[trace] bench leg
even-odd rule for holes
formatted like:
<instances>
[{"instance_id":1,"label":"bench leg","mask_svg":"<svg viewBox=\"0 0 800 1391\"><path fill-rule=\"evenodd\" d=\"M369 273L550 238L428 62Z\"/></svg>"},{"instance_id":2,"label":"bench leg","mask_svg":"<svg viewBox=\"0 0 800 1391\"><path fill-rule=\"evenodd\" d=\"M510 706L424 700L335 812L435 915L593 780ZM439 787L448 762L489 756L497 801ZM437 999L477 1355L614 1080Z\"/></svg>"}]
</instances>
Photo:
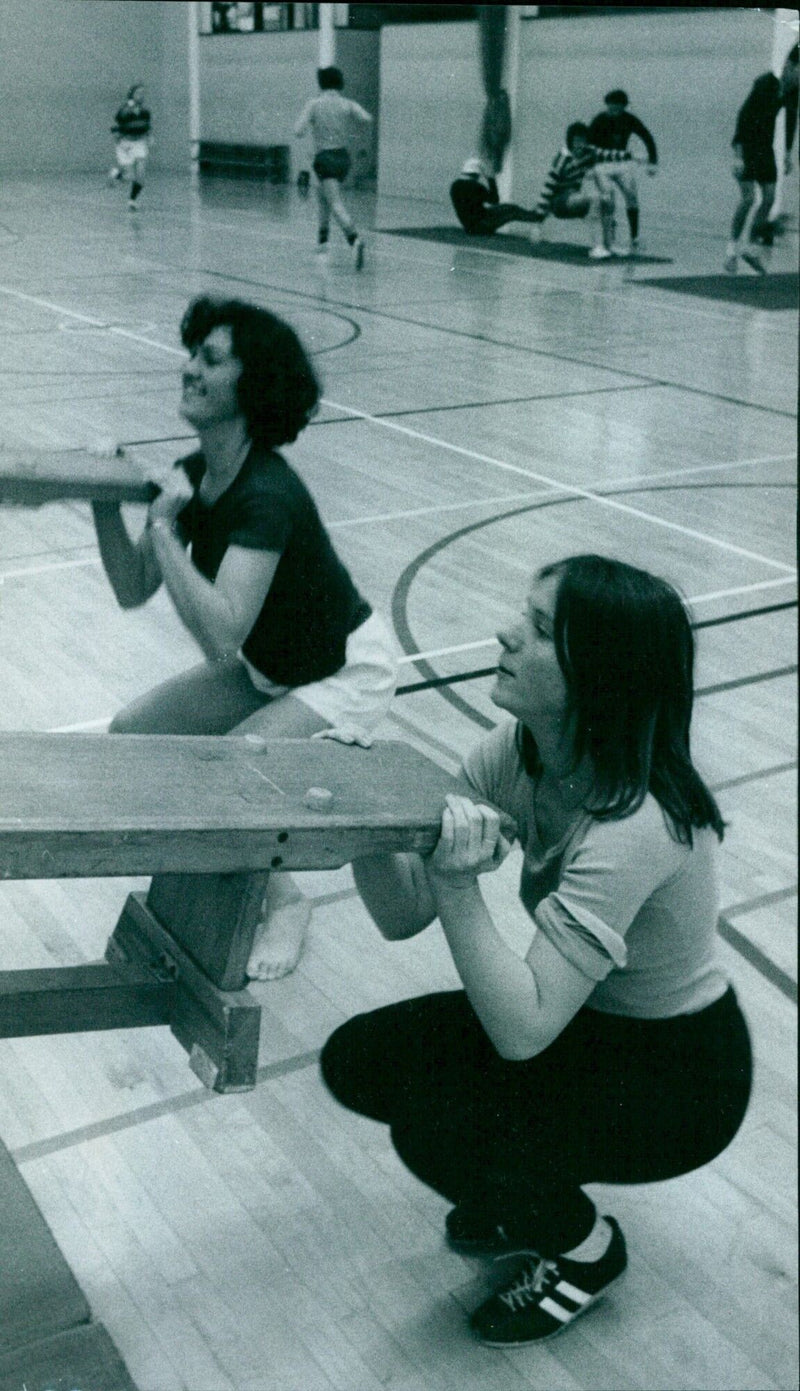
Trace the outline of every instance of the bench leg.
<instances>
[{"instance_id":1,"label":"bench leg","mask_svg":"<svg viewBox=\"0 0 800 1391\"><path fill-rule=\"evenodd\" d=\"M176 984L169 1024L173 1032L190 1054L190 1066L207 1086L221 1092L252 1090L256 1082L261 1007L244 987L244 972L268 875L156 876L147 895L130 893L105 954L109 963L132 963L170 977Z\"/></svg>"}]
</instances>

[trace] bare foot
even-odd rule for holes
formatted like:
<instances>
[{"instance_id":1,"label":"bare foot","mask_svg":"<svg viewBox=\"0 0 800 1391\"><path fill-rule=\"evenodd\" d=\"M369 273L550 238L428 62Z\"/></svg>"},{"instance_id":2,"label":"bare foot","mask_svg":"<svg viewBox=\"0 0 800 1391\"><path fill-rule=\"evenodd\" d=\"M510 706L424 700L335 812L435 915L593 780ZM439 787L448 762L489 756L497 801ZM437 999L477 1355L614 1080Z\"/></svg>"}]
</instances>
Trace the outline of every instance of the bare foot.
<instances>
[{"instance_id":1,"label":"bare foot","mask_svg":"<svg viewBox=\"0 0 800 1391\"><path fill-rule=\"evenodd\" d=\"M301 954L306 932L312 913L312 907L308 900L300 895L291 900L271 907L268 894L265 904L266 916L258 926L246 973L250 979L264 981L278 979L290 973L295 969Z\"/></svg>"}]
</instances>

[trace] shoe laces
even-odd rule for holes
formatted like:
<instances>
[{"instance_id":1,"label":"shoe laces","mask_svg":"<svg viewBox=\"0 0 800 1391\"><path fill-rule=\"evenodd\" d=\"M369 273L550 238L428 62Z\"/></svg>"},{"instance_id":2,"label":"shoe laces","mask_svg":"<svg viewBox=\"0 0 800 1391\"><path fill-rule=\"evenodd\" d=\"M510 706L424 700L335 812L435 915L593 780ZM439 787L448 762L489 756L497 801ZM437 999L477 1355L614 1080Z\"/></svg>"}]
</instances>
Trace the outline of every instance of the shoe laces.
<instances>
[{"instance_id":1,"label":"shoe laces","mask_svg":"<svg viewBox=\"0 0 800 1391\"><path fill-rule=\"evenodd\" d=\"M537 1255L535 1259L528 1262L510 1287L498 1295L511 1311L524 1308L526 1304L534 1302L547 1288L559 1271L558 1262Z\"/></svg>"}]
</instances>

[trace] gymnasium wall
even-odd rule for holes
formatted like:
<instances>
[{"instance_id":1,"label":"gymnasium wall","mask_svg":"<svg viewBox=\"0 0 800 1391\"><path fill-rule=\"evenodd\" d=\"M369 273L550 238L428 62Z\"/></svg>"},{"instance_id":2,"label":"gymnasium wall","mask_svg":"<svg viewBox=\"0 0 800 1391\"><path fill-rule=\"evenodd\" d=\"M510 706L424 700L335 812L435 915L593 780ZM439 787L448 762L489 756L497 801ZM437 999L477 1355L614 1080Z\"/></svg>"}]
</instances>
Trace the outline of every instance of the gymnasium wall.
<instances>
[{"instance_id":1,"label":"gymnasium wall","mask_svg":"<svg viewBox=\"0 0 800 1391\"><path fill-rule=\"evenodd\" d=\"M654 133L663 167L655 179L641 178L644 227L673 220L718 233L729 223L735 199L730 145L737 112L757 74L770 67L773 42L773 16L751 9L720 8L621 16L591 15L520 22L520 68L514 140L511 196L525 204L537 194L569 121L589 118L602 108L603 93L616 85L627 89L633 109ZM465 157L473 153L483 102L475 23L387 26L382 30L379 191L383 196L447 201L448 186Z\"/></svg>"},{"instance_id":2,"label":"gymnasium wall","mask_svg":"<svg viewBox=\"0 0 800 1391\"><path fill-rule=\"evenodd\" d=\"M114 148L110 128L114 114L132 81L144 81L153 118L152 163L165 168L188 167L187 9L183 3L162 3L152 0L35 0L31 3L0 3L0 51L3 65L0 116L0 171L8 173L105 170L110 166Z\"/></svg>"},{"instance_id":3,"label":"gymnasium wall","mask_svg":"<svg viewBox=\"0 0 800 1391\"><path fill-rule=\"evenodd\" d=\"M305 103L319 92L316 80L320 34L308 30L244 35L209 35L200 37L200 131L202 140L290 146L293 170L310 165L310 142L299 142L292 130ZM336 62L343 72L346 94L375 114L378 106L379 78L378 52L380 40L378 31L336 30ZM374 174L377 126L365 132L355 153L354 170L363 175Z\"/></svg>"}]
</instances>

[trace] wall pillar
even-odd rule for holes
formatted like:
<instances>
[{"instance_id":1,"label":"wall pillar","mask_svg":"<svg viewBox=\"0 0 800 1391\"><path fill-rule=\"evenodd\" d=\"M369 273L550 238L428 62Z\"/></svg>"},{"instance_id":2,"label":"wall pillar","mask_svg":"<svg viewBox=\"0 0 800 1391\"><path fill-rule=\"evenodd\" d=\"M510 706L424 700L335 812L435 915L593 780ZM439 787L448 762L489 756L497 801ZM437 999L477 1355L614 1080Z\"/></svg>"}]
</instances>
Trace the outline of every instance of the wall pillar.
<instances>
[{"instance_id":1,"label":"wall pillar","mask_svg":"<svg viewBox=\"0 0 800 1391\"><path fill-rule=\"evenodd\" d=\"M200 76L199 53L199 8L196 0L189 0L187 7L188 31L187 46L189 100L189 138L191 173L196 176L199 170L200 120Z\"/></svg>"},{"instance_id":2,"label":"wall pillar","mask_svg":"<svg viewBox=\"0 0 800 1391\"><path fill-rule=\"evenodd\" d=\"M319 59L318 66L322 68L335 65L336 45L334 14L335 6L331 3L320 3L319 8Z\"/></svg>"},{"instance_id":3,"label":"wall pillar","mask_svg":"<svg viewBox=\"0 0 800 1391\"><path fill-rule=\"evenodd\" d=\"M515 131L520 57L520 32L521 6L509 3L506 7L506 34L503 85L508 94L512 126L512 139L506 151L502 167L497 176L498 190L502 201L510 201L512 197L514 170Z\"/></svg>"}]
</instances>

